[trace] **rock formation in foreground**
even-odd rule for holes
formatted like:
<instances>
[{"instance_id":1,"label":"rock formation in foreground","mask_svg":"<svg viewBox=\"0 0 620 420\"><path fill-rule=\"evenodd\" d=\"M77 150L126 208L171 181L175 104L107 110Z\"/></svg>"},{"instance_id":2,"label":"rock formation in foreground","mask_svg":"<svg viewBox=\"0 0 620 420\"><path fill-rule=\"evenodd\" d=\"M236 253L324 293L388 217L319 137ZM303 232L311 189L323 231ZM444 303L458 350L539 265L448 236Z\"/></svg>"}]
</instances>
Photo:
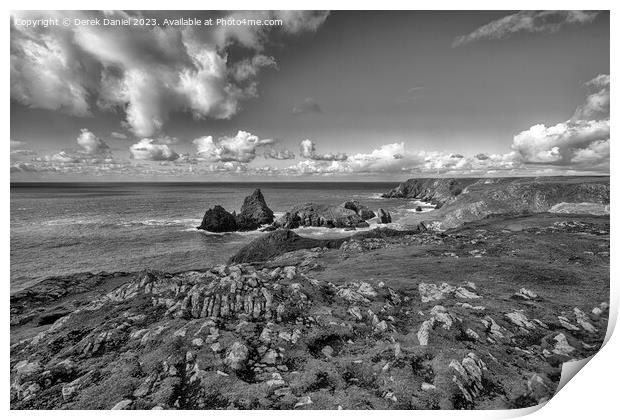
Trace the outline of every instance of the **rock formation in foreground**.
<instances>
[{"instance_id":1,"label":"rock formation in foreground","mask_svg":"<svg viewBox=\"0 0 620 420\"><path fill-rule=\"evenodd\" d=\"M256 189L253 193L245 198L239 214L230 213L222 207L218 205L211 209L207 210L198 229L214 232L223 232L246 231L258 229L261 225L272 223L274 219L273 213L266 203L263 195L260 189Z\"/></svg>"},{"instance_id":2,"label":"rock formation in foreground","mask_svg":"<svg viewBox=\"0 0 620 420\"><path fill-rule=\"evenodd\" d=\"M525 216L494 216L442 233L393 234L388 229L382 237L350 238L333 249L318 247L289 252L259 263L219 265L207 270L172 274L148 271L137 274L97 275L41 283L11 297L10 398L12 409L498 409L533 406L551 398L559 382L562 363L591 356L602 346L609 317L609 216L538 214ZM56 311L58 319L43 320L43 315Z\"/></svg>"}]
</instances>

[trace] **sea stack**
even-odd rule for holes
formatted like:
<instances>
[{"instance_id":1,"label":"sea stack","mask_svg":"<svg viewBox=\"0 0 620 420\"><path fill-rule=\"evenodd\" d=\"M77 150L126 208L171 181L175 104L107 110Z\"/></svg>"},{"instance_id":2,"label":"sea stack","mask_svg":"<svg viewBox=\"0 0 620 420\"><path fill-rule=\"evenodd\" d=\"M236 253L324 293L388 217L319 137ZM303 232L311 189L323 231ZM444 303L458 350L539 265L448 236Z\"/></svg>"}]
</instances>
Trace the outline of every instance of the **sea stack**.
<instances>
[{"instance_id":1,"label":"sea stack","mask_svg":"<svg viewBox=\"0 0 620 420\"><path fill-rule=\"evenodd\" d=\"M224 232L231 232L237 230L237 223L234 215L226 211L222 206L217 205L210 209L207 210L204 216L201 224L198 229L219 233Z\"/></svg>"},{"instance_id":2,"label":"sea stack","mask_svg":"<svg viewBox=\"0 0 620 420\"><path fill-rule=\"evenodd\" d=\"M271 209L267 205L260 189L256 189L251 195L245 198L239 214L230 213L221 206L217 205L205 213L201 224L198 229L214 232L223 232L246 231L258 229L261 225L274 223L274 215Z\"/></svg>"},{"instance_id":3,"label":"sea stack","mask_svg":"<svg viewBox=\"0 0 620 420\"><path fill-rule=\"evenodd\" d=\"M379 221L381 224L385 224L393 222L392 221L391 214L387 211L383 209L379 209L378 211L378 215Z\"/></svg>"},{"instance_id":4,"label":"sea stack","mask_svg":"<svg viewBox=\"0 0 620 420\"><path fill-rule=\"evenodd\" d=\"M272 210L267 205L263 195L260 189L255 189L251 195L246 197L239 213L236 218L237 224L237 229L241 231L254 230L258 228L262 225L274 223L274 215Z\"/></svg>"}]
</instances>

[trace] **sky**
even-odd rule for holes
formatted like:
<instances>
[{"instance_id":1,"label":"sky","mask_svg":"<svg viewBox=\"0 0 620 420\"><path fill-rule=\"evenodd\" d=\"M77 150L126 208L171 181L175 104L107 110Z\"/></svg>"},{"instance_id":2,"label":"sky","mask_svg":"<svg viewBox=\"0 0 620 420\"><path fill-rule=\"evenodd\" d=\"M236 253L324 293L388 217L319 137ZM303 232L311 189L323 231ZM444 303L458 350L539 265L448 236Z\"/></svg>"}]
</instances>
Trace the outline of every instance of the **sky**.
<instances>
[{"instance_id":1,"label":"sky","mask_svg":"<svg viewBox=\"0 0 620 420\"><path fill-rule=\"evenodd\" d=\"M609 174L609 109L609 13L592 11L423 11L233 11L53 12L11 12L11 181L140 181L177 180L184 181L267 180L333 181L400 180L412 177ZM197 26L173 20L190 17L212 25ZM110 25L125 19L145 25ZM84 19L97 19L100 23L85 25ZM218 17L229 24L216 24Z\"/></svg>"}]
</instances>

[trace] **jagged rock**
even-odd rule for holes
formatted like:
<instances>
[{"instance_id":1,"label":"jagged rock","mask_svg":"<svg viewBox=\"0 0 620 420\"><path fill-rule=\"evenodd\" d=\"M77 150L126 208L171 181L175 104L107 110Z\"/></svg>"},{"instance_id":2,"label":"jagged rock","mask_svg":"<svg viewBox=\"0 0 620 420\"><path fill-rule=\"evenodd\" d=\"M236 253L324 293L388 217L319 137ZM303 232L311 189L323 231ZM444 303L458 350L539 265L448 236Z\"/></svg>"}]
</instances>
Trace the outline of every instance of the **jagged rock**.
<instances>
[{"instance_id":1,"label":"jagged rock","mask_svg":"<svg viewBox=\"0 0 620 420\"><path fill-rule=\"evenodd\" d=\"M558 316L558 320L559 320L561 325L568 330L573 331L579 331L579 327L576 326L570 323L568 319L564 316Z\"/></svg>"},{"instance_id":2,"label":"jagged rock","mask_svg":"<svg viewBox=\"0 0 620 420\"><path fill-rule=\"evenodd\" d=\"M304 396L303 398L302 396L294 406L294 408L299 408L307 406L313 404L313 402L310 396Z\"/></svg>"},{"instance_id":3,"label":"jagged rock","mask_svg":"<svg viewBox=\"0 0 620 420\"><path fill-rule=\"evenodd\" d=\"M423 210L421 206L417 206L415 209L416 212L422 212Z\"/></svg>"},{"instance_id":4,"label":"jagged rock","mask_svg":"<svg viewBox=\"0 0 620 420\"><path fill-rule=\"evenodd\" d=\"M431 317L431 319L424 321L421 326L417 333L417 337L420 345L423 346L427 346L430 338L430 333L434 327L435 319Z\"/></svg>"},{"instance_id":5,"label":"jagged rock","mask_svg":"<svg viewBox=\"0 0 620 420\"><path fill-rule=\"evenodd\" d=\"M575 307L574 310L577 322L584 330L590 333L594 333L598 330L591 324L590 320L586 314L578 308Z\"/></svg>"},{"instance_id":6,"label":"jagged rock","mask_svg":"<svg viewBox=\"0 0 620 420\"><path fill-rule=\"evenodd\" d=\"M348 201L340 205L346 209L353 210L359 216L364 220L368 220L375 217L375 213L368 208L368 207L363 205L354 199L353 201Z\"/></svg>"},{"instance_id":7,"label":"jagged rock","mask_svg":"<svg viewBox=\"0 0 620 420\"><path fill-rule=\"evenodd\" d=\"M468 328L465 332L466 335L471 339L475 341L479 340L480 338L479 334L470 328Z\"/></svg>"},{"instance_id":8,"label":"jagged rock","mask_svg":"<svg viewBox=\"0 0 620 420\"><path fill-rule=\"evenodd\" d=\"M463 287L458 287L455 291L455 296L456 298L465 299L479 299L482 297L471 291Z\"/></svg>"},{"instance_id":9,"label":"jagged rock","mask_svg":"<svg viewBox=\"0 0 620 420\"><path fill-rule=\"evenodd\" d=\"M207 210L198 229L219 233L222 232L232 232L237 230L237 224L235 216L225 210L222 206L216 205L211 209Z\"/></svg>"},{"instance_id":10,"label":"jagged rock","mask_svg":"<svg viewBox=\"0 0 620 420\"><path fill-rule=\"evenodd\" d=\"M538 295L534 292L525 288L521 288L518 292L513 295L513 298L523 300L534 300L538 299Z\"/></svg>"},{"instance_id":11,"label":"jagged rock","mask_svg":"<svg viewBox=\"0 0 620 420\"><path fill-rule=\"evenodd\" d=\"M487 333L492 336L496 340L504 338L504 334L502 332L502 328L496 323L494 319L489 316L485 316L481 321L487 330Z\"/></svg>"},{"instance_id":12,"label":"jagged rock","mask_svg":"<svg viewBox=\"0 0 620 420\"><path fill-rule=\"evenodd\" d=\"M249 349L245 344L238 342L234 342L230 348L225 358L224 363L234 370L240 370L244 368L248 359L249 353Z\"/></svg>"},{"instance_id":13,"label":"jagged rock","mask_svg":"<svg viewBox=\"0 0 620 420\"><path fill-rule=\"evenodd\" d=\"M383 224L387 224L392 222L392 219L391 214L387 211L383 209L379 209L378 212L379 223Z\"/></svg>"},{"instance_id":14,"label":"jagged rock","mask_svg":"<svg viewBox=\"0 0 620 420\"><path fill-rule=\"evenodd\" d=\"M424 382L423 384L422 382L421 389L423 391L432 391L436 390L436 386L432 384Z\"/></svg>"},{"instance_id":15,"label":"jagged rock","mask_svg":"<svg viewBox=\"0 0 620 420\"><path fill-rule=\"evenodd\" d=\"M28 362L27 360L23 360L15 365L13 369L15 373L17 382L21 383L37 375L43 371L43 367L39 361Z\"/></svg>"},{"instance_id":16,"label":"jagged rock","mask_svg":"<svg viewBox=\"0 0 620 420\"><path fill-rule=\"evenodd\" d=\"M322 348L321 353L323 353L327 358L332 357L334 353L334 349L330 346L326 346Z\"/></svg>"},{"instance_id":17,"label":"jagged rock","mask_svg":"<svg viewBox=\"0 0 620 420\"><path fill-rule=\"evenodd\" d=\"M260 189L255 189L253 193L245 198L239 214L237 214L236 219L237 229L241 231L255 230L262 225L269 224L274 221L274 215L272 210L267 205Z\"/></svg>"},{"instance_id":18,"label":"jagged rock","mask_svg":"<svg viewBox=\"0 0 620 420\"><path fill-rule=\"evenodd\" d=\"M523 312L519 311L515 311L510 313L505 314L505 317L510 321L517 326L528 330L532 330L536 328L536 324L530 320Z\"/></svg>"},{"instance_id":19,"label":"jagged rock","mask_svg":"<svg viewBox=\"0 0 620 420\"><path fill-rule=\"evenodd\" d=\"M119 402L110 409L115 410L122 410L126 409L132 404L132 400L126 399Z\"/></svg>"},{"instance_id":20,"label":"jagged rock","mask_svg":"<svg viewBox=\"0 0 620 420\"><path fill-rule=\"evenodd\" d=\"M440 323L444 329L449 330L453 324L457 319L455 316L447 311L446 308L440 305L436 305L431 309L430 314L434 318L436 322Z\"/></svg>"},{"instance_id":21,"label":"jagged rock","mask_svg":"<svg viewBox=\"0 0 620 420\"><path fill-rule=\"evenodd\" d=\"M562 332L554 337L554 339L556 342L554 349L552 351L556 354L569 357L571 353L575 351L575 348L570 345L566 337Z\"/></svg>"},{"instance_id":22,"label":"jagged rock","mask_svg":"<svg viewBox=\"0 0 620 420\"><path fill-rule=\"evenodd\" d=\"M442 283L439 287L435 284L431 283L420 283L418 286L420 296L423 303L444 299L447 295L454 292L456 288L446 283Z\"/></svg>"},{"instance_id":23,"label":"jagged rock","mask_svg":"<svg viewBox=\"0 0 620 420\"><path fill-rule=\"evenodd\" d=\"M361 216L358 215L356 211L340 206L331 206L323 204L313 203L305 203L294 207L273 223L276 227L293 229L302 226L336 228L355 227L364 221Z\"/></svg>"},{"instance_id":24,"label":"jagged rock","mask_svg":"<svg viewBox=\"0 0 620 420\"><path fill-rule=\"evenodd\" d=\"M458 373L453 376L453 382L457 385L463 396L468 402L473 403L475 399L480 395L484 388L482 384L483 372L487 370L486 364L474 353L469 353L460 363L456 360L452 360L449 365L453 369Z\"/></svg>"},{"instance_id":25,"label":"jagged rock","mask_svg":"<svg viewBox=\"0 0 620 420\"><path fill-rule=\"evenodd\" d=\"M348 313L349 313L353 316L358 320L361 321L363 318L362 314L358 306L353 306L348 309Z\"/></svg>"}]
</instances>

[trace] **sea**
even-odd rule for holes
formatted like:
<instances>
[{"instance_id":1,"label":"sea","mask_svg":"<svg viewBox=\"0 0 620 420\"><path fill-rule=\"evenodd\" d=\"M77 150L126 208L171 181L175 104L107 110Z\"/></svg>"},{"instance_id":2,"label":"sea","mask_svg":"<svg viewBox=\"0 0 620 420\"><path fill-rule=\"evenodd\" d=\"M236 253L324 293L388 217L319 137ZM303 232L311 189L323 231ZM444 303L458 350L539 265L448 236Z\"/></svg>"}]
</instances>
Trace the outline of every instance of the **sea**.
<instances>
[{"instance_id":1,"label":"sea","mask_svg":"<svg viewBox=\"0 0 620 420\"><path fill-rule=\"evenodd\" d=\"M395 229L399 227L399 218L411 213L420 204L425 212L433 209L432 205L413 200L381 198L381 194L396 186L398 183L326 183L195 183L50 183L11 183L10 203L10 277L11 292L21 290L48 277L82 272L119 271L136 271L147 268L174 272L205 268L224 262L240 248L264 233L260 231L218 234L197 230L205 211L218 203L229 211L239 211L244 198L256 188L261 189L269 206L278 217L295 205L306 202L313 202L337 205L348 200L357 200L375 210L383 208L391 212ZM318 238L338 238L356 233L339 229L315 228L299 228L296 232L303 236ZM371 219L369 229L377 228L377 219Z\"/></svg>"}]
</instances>

